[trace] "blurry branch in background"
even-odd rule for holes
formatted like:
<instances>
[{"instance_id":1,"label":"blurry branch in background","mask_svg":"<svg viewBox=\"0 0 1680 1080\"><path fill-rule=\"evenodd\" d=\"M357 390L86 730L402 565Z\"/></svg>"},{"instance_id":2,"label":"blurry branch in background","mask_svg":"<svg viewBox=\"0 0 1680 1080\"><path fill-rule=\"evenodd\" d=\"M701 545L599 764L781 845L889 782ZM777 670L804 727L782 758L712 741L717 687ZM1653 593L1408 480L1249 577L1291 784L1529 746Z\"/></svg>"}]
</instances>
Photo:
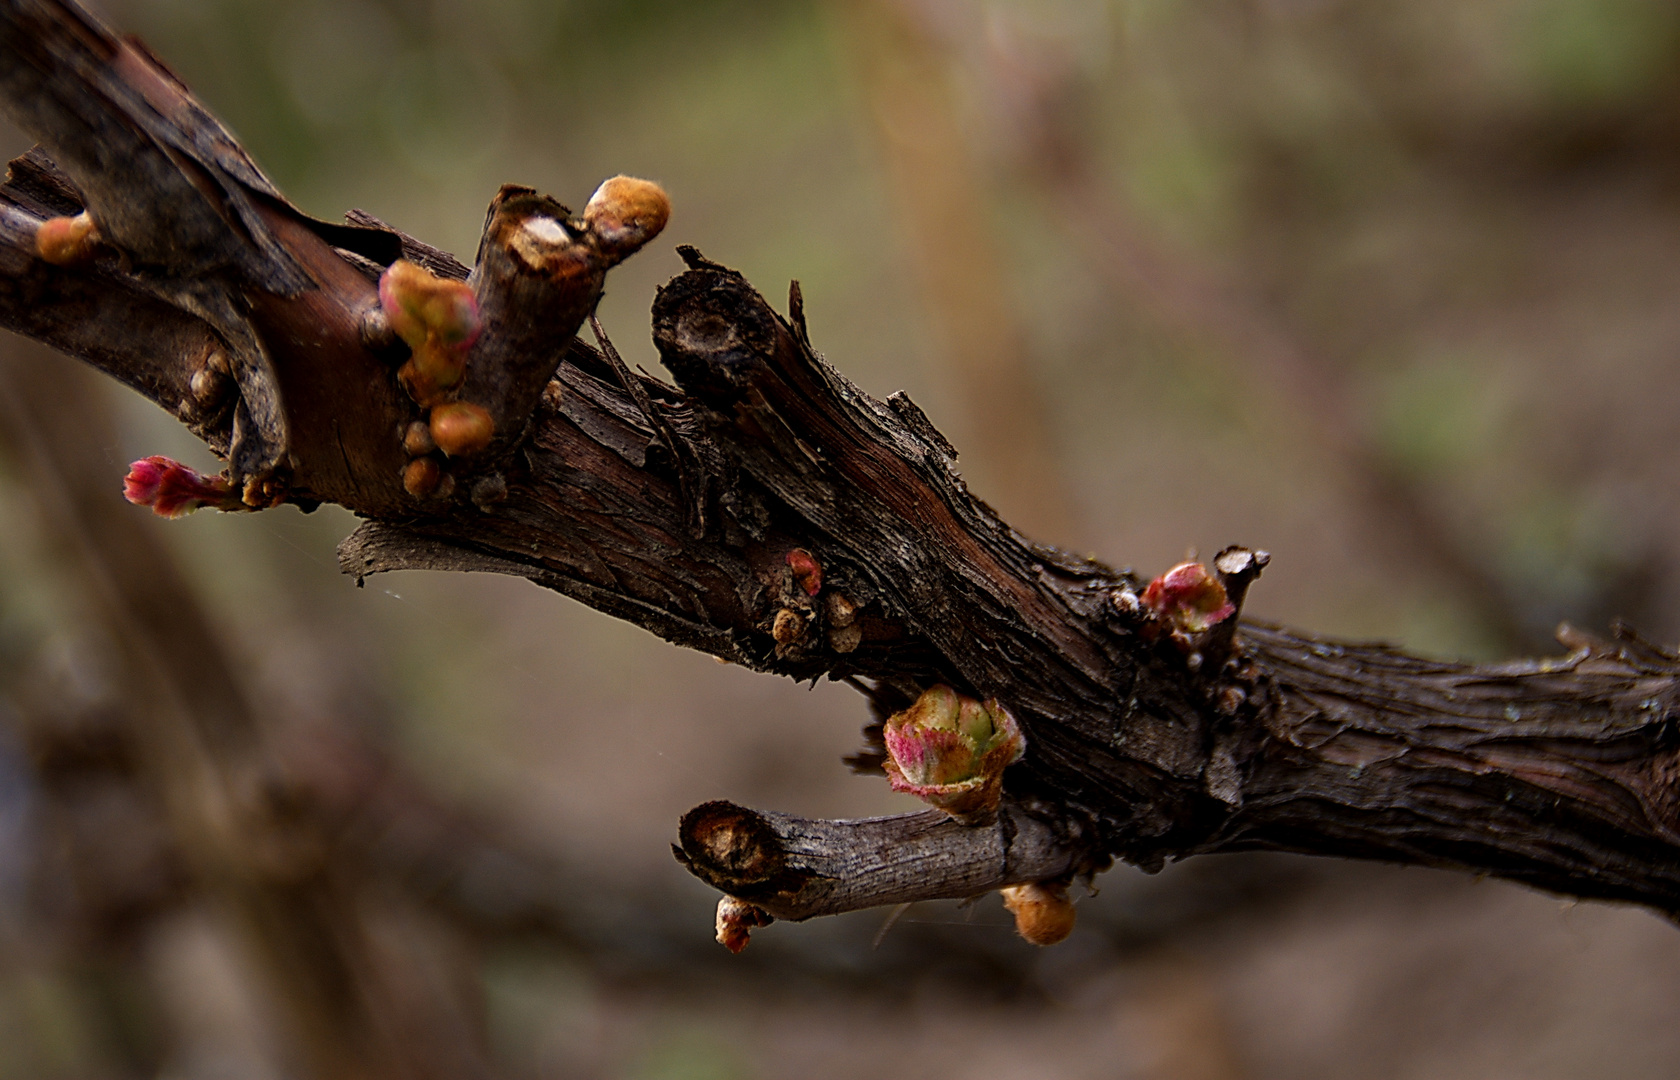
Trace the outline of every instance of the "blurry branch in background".
<instances>
[{"instance_id":1,"label":"blurry branch in background","mask_svg":"<svg viewBox=\"0 0 1680 1080\"><path fill-rule=\"evenodd\" d=\"M1083 532L1051 432L1015 296L990 220L987 200L952 97L947 61L936 40L894 0L832 0L884 162L891 220L882 223L884 232L901 238L914 266L936 341L932 355L941 391L954 406L952 432L976 480L1006 516L1036 540L1078 549Z\"/></svg>"},{"instance_id":2,"label":"blurry branch in background","mask_svg":"<svg viewBox=\"0 0 1680 1080\"><path fill-rule=\"evenodd\" d=\"M883 25L896 18L902 42L919 42L921 70L940 73L961 64L984 86L985 116L1009 151L1008 158L1044 195L1068 242L1107 283L1115 298L1138 308L1183 340L1214 345L1258 399L1280 401L1293 412L1354 504L1354 517L1383 552L1428 574L1472 615L1498 651L1513 654L1545 648L1551 640L1547 612L1527 609L1528 597L1458 535L1420 482L1406 478L1398 464L1373 441L1363 405L1351 387L1346 366L1312 346L1262 297L1159 236L1137 217L1093 156L1092 140L1081 124L1089 88L1075 61L1071 42L1029 39L1006 11L939 0L871 0L855 8L893 13L876 15ZM1604 590L1625 602L1629 577L1644 581L1650 567L1636 564ZM954 111L949 82L926 77L924 93L940 88L945 115ZM970 148L959 144L944 151L967 164Z\"/></svg>"},{"instance_id":3,"label":"blurry branch in background","mask_svg":"<svg viewBox=\"0 0 1680 1080\"><path fill-rule=\"evenodd\" d=\"M327 1078L458 1077L488 1074L474 1006L460 995L472 981L456 967L460 945L413 905L375 886L354 829L359 817L379 812L379 773L353 743L324 731L291 732L291 754L279 751L242 685L236 665L150 523L114 499L105 448L116 442L103 405L84 377L12 350L0 362L0 405L7 451L22 465L51 536L112 646L123 728L109 736L133 750L133 784L144 802L155 797L168 847L185 868L193 889L231 918L282 1012L310 1074Z\"/></svg>"}]
</instances>

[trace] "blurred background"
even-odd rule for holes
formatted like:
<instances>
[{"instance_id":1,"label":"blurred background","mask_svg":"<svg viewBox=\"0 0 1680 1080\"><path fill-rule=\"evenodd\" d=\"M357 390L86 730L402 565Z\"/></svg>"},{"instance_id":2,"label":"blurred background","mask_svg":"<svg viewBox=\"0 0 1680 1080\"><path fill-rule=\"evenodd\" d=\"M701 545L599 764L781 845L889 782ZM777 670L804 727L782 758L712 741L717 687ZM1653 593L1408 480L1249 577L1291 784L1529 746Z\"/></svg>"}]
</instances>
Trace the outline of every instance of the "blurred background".
<instances>
[{"instance_id":1,"label":"blurred background","mask_svg":"<svg viewBox=\"0 0 1680 1080\"><path fill-rule=\"evenodd\" d=\"M1619 614L1660 642L1680 639L1680 307L1680 6L1649 0L367 0L104 0L102 15L149 41L304 209L330 219L356 206L470 260L488 199L501 182L530 183L575 205L619 171L662 181L677 208L669 230L611 278L602 318L627 358L656 371L647 310L684 242L745 273L774 303L799 278L817 347L872 394L907 390L959 447L970 486L1031 536L1154 575L1186 554L1240 542L1275 555L1248 613L1317 631L1473 659L1548 652L1560 618L1600 631ZM679 814L711 797L808 815L856 816L914 808L877 779L845 771L867 711L848 688L797 686L713 663L517 579L400 573L355 584L337 573L333 547L355 522L336 508L158 522L119 500L127 461L157 452L216 467L162 412L36 346L8 338L0 355L0 1080L111 1077L1072 1078L1669 1078L1680 1069L1680 931L1652 915L1454 875L1276 856L1201 858L1151 877L1121 866L1100 879L1069 942L1044 951L1019 943L996 898L766 928L739 959L711 942L714 897L669 858Z\"/></svg>"}]
</instances>

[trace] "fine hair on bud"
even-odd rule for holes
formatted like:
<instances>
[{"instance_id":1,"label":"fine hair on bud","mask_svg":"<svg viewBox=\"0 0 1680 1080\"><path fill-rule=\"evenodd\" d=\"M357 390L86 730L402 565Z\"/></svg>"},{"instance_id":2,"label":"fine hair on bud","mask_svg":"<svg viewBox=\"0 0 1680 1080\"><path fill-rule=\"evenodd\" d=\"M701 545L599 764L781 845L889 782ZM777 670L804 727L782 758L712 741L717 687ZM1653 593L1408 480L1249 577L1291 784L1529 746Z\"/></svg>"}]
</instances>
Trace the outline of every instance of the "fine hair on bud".
<instances>
[{"instance_id":1,"label":"fine hair on bud","mask_svg":"<svg viewBox=\"0 0 1680 1080\"><path fill-rule=\"evenodd\" d=\"M615 262L627 257L651 240L665 227L671 212L669 197L657 183L621 175L603 182L585 206L582 217L602 252Z\"/></svg>"},{"instance_id":2,"label":"fine hair on bud","mask_svg":"<svg viewBox=\"0 0 1680 1080\"><path fill-rule=\"evenodd\" d=\"M1059 943L1070 935L1076 923L1076 909L1067 896L1065 885L1047 882L1006 887L1001 890L1004 905L1015 917L1017 931L1023 939L1034 945L1047 946Z\"/></svg>"}]
</instances>

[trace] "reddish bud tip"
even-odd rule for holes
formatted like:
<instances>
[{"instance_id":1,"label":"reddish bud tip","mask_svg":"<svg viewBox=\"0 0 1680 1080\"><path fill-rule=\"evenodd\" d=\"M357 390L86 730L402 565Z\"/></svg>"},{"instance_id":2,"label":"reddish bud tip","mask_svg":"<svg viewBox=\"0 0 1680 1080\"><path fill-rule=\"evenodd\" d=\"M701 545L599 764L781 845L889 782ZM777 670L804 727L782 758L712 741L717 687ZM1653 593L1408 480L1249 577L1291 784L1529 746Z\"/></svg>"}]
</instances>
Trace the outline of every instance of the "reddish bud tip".
<instances>
[{"instance_id":1,"label":"reddish bud tip","mask_svg":"<svg viewBox=\"0 0 1680 1080\"><path fill-rule=\"evenodd\" d=\"M207 477L167 457L153 456L132 463L124 481L124 496L130 503L151 507L160 517L177 518L205 506L227 511L245 508L242 496L223 476Z\"/></svg>"},{"instance_id":2,"label":"reddish bud tip","mask_svg":"<svg viewBox=\"0 0 1680 1080\"><path fill-rule=\"evenodd\" d=\"M786 560L799 586L810 596L817 596L822 587L822 567L815 557L806 549L796 548L788 552Z\"/></svg>"},{"instance_id":3,"label":"reddish bud tip","mask_svg":"<svg viewBox=\"0 0 1680 1080\"><path fill-rule=\"evenodd\" d=\"M1172 568L1149 584L1140 598L1143 606L1175 629L1194 634L1204 632L1235 613L1235 606L1230 603L1223 585L1200 562L1184 562Z\"/></svg>"},{"instance_id":4,"label":"reddish bud tip","mask_svg":"<svg viewBox=\"0 0 1680 1080\"><path fill-rule=\"evenodd\" d=\"M447 455L453 457L468 455L481 451L489 445L494 435L494 423L488 412L477 404L456 401L439 405L431 410L429 428L434 444Z\"/></svg>"},{"instance_id":5,"label":"reddish bud tip","mask_svg":"<svg viewBox=\"0 0 1680 1080\"><path fill-rule=\"evenodd\" d=\"M36 254L43 260L58 266L70 266L87 260L96 252L100 239L97 229L88 213L84 211L80 214L47 219L38 226L35 241Z\"/></svg>"},{"instance_id":6,"label":"reddish bud tip","mask_svg":"<svg viewBox=\"0 0 1680 1080\"><path fill-rule=\"evenodd\" d=\"M470 286L463 282L439 277L416 263L398 259L382 274L379 284L380 303L392 330L415 350L430 340L446 348L465 349L477 338L482 326L476 298Z\"/></svg>"},{"instance_id":7,"label":"reddish bud tip","mask_svg":"<svg viewBox=\"0 0 1680 1080\"><path fill-rule=\"evenodd\" d=\"M622 175L605 181L586 204L582 216L601 250L614 262L624 259L656 236L668 221L671 209L669 198L659 184Z\"/></svg>"},{"instance_id":8,"label":"reddish bud tip","mask_svg":"<svg viewBox=\"0 0 1680 1080\"><path fill-rule=\"evenodd\" d=\"M770 925L774 920L773 916L759 908L725 895L719 902L715 919L716 940L734 954L740 954L748 946L751 929Z\"/></svg>"}]
</instances>

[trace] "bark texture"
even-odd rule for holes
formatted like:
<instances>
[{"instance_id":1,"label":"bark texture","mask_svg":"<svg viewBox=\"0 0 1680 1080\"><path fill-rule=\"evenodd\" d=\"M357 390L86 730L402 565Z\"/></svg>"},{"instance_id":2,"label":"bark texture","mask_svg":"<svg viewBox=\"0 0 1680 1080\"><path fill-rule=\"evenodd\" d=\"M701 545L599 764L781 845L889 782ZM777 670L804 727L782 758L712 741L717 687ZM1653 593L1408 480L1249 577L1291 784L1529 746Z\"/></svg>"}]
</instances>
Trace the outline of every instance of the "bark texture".
<instances>
[{"instance_id":1,"label":"bark texture","mask_svg":"<svg viewBox=\"0 0 1680 1080\"><path fill-rule=\"evenodd\" d=\"M685 826L681 854L698 875L791 918L1098 871L1117 856L1150 868L1186 854L1265 848L1453 867L1570 893L1680 911L1675 656L1623 630L1610 642L1570 632L1562 659L1489 666L1449 664L1252 625L1172 634L1131 574L1027 541L964 488L951 446L902 393L877 402L849 382L811 347L796 285L781 315L739 275L685 249L690 269L662 289L652 311L654 339L675 386L642 375L575 339L508 445L461 470L452 496L419 503L403 491L401 435L417 411L397 386L392 362L361 332L380 265L398 252L457 278L466 267L361 215L357 231L311 222L286 205L191 95L139 52L62 3L16 0L0 9L0 94L49 151L15 163L0 199L0 323L85 359L175 412L259 488L254 503L337 501L369 519L342 547L342 568L358 576L407 567L521 575L682 644L767 673L852 680L869 698L878 721L936 682L1007 705L1027 736L1027 756L1005 774L1004 832L969 830L919 814L896 822L826 823L738 812L755 858L798 874L748 880L739 848ZM33 254L37 223L87 206L106 241L103 255L76 267L49 266ZM1237 549L1217 564L1237 601L1264 561ZM229 356L234 385L218 399L193 380L219 349ZM490 325L474 357L508 356L513 338ZM510 386L553 358L521 357ZM206 209L185 219L179 202L196 198Z\"/></svg>"}]
</instances>

